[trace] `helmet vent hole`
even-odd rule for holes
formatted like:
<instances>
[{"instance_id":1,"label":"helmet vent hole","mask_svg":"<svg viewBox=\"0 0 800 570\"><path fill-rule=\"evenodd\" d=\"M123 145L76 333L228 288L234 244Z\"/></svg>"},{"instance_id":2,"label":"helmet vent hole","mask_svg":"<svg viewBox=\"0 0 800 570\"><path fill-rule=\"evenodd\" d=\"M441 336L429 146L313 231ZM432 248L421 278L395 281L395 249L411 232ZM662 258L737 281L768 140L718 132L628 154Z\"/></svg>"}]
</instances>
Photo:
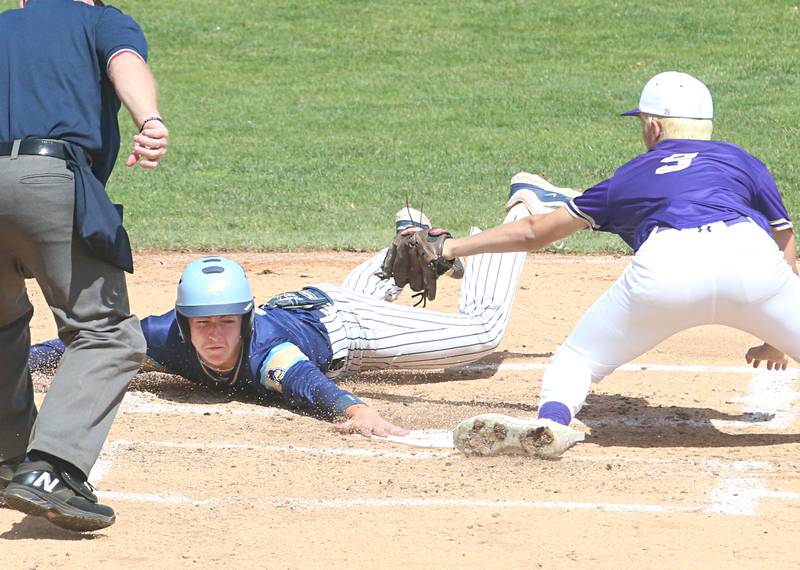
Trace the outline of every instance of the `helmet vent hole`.
<instances>
[{"instance_id":1,"label":"helmet vent hole","mask_svg":"<svg viewBox=\"0 0 800 570\"><path fill-rule=\"evenodd\" d=\"M210 266L208 267L204 267L201 271L205 274L221 273L224 272L224 268L220 266Z\"/></svg>"}]
</instances>

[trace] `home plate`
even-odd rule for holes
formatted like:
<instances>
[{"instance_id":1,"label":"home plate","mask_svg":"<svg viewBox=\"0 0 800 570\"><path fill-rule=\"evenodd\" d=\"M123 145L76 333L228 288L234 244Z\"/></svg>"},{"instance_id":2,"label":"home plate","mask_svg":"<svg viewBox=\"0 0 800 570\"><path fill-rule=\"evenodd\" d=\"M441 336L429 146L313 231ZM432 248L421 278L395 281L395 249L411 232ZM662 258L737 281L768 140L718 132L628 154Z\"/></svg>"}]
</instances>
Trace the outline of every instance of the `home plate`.
<instances>
[{"instance_id":1,"label":"home plate","mask_svg":"<svg viewBox=\"0 0 800 570\"><path fill-rule=\"evenodd\" d=\"M438 430L431 429L427 430L412 430L408 435L402 436L396 436L392 435L384 437L376 436L372 436L372 439L386 441L418 447L429 448L436 448L453 449L453 435L452 430Z\"/></svg>"}]
</instances>

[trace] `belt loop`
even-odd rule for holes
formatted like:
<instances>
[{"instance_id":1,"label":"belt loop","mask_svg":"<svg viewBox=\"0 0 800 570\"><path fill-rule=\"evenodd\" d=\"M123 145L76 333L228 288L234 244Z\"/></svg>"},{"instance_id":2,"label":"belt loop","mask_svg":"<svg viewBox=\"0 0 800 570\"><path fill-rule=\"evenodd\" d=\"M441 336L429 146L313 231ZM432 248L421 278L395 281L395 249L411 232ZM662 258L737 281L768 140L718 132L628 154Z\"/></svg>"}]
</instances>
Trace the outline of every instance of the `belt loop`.
<instances>
[{"instance_id":1,"label":"belt loop","mask_svg":"<svg viewBox=\"0 0 800 570\"><path fill-rule=\"evenodd\" d=\"M21 141L20 139L16 139L13 141L12 150L10 156L11 161L12 160L16 160L18 158Z\"/></svg>"}]
</instances>

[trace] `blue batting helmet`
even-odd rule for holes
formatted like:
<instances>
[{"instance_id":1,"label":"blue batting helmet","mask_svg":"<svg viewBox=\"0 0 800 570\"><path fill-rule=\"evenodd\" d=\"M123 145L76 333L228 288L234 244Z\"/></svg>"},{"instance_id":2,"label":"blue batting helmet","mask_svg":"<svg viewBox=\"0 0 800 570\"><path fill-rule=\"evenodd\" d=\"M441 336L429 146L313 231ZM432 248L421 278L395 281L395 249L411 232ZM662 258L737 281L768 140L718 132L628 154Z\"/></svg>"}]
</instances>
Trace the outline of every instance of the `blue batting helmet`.
<instances>
[{"instance_id":1,"label":"blue batting helmet","mask_svg":"<svg viewBox=\"0 0 800 570\"><path fill-rule=\"evenodd\" d=\"M183 337L188 340L190 334L185 318L227 315L244 315L242 333L245 338L249 338L252 327L252 320L254 308L253 294L243 268L232 260L218 256L200 258L192 262L185 268L178 285L175 307L178 323Z\"/></svg>"}]
</instances>

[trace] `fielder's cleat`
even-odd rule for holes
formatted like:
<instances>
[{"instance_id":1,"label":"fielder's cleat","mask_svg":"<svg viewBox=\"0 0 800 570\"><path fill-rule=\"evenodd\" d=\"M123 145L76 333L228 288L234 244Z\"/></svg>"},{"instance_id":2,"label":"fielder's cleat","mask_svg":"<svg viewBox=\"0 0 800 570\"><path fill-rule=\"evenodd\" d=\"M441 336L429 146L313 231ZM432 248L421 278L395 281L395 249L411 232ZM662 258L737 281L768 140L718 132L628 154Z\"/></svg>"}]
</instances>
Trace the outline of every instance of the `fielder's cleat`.
<instances>
[{"instance_id":1,"label":"fielder's cleat","mask_svg":"<svg viewBox=\"0 0 800 570\"><path fill-rule=\"evenodd\" d=\"M76 477L65 469L56 469L48 461L39 461L20 464L6 488L4 495L7 507L34 516L44 517L57 526L74 531L82 532L98 530L112 525L115 521L114 511L110 507L97 503L97 499L88 483L81 477Z\"/></svg>"},{"instance_id":2,"label":"fielder's cleat","mask_svg":"<svg viewBox=\"0 0 800 570\"><path fill-rule=\"evenodd\" d=\"M565 204L581 194L577 191L567 188L556 187L540 176L521 171L512 177L508 202L504 205L507 212L517 203L523 203L531 214L546 214Z\"/></svg>"},{"instance_id":3,"label":"fielder's cleat","mask_svg":"<svg viewBox=\"0 0 800 570\"><path fill-rule=\"evenodd\" d=\"M397 212L395 219L396 234L399 234L409 228L414 227L424 230L430 229L432 225L429 219L425 214L418 210L407 205ZM464 266L460 258L454 260L453 267L443 274L454 279L459 279L463 278L464 272Z\"/></svg>"},{"instance_id":4,"label":"fielder's cleat","mask_svg":"<svg viewBox=\"0 0 800 570\"><path fill-rule=\"evenodd\" d=\"M526 455L549 459L557 458L577 442L584 440L585 434L547 419L526 420L498 414L490 413L473 417L460 423L453 432L454 447L466 455L493 456L505 454Z\"/></svg>"}]
</instances>

